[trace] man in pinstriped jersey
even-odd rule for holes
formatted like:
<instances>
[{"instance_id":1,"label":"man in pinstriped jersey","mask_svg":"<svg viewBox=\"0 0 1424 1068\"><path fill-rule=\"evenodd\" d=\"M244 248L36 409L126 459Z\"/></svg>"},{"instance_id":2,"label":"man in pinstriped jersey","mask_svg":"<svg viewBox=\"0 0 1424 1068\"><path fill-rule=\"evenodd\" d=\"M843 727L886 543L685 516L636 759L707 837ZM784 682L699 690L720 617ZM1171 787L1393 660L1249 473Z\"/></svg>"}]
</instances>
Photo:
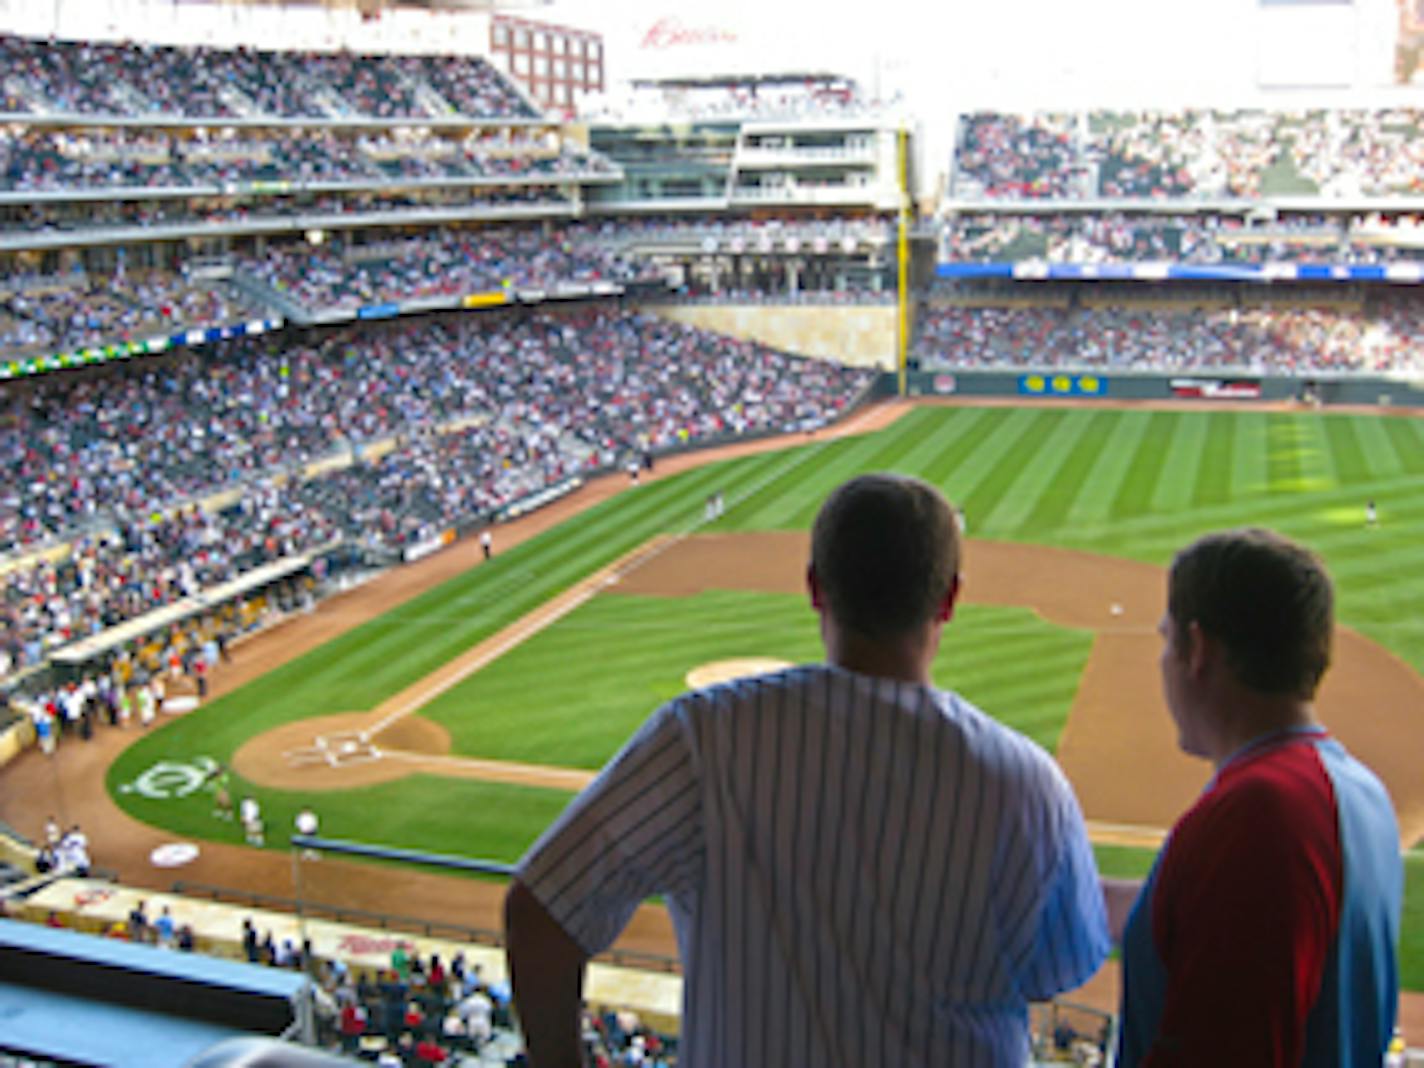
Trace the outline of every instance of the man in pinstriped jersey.
<instances>
[{"instance_id":1,"label":"man in pinstriped jersey","mask_svg":"<svg viewBox=\"0 0 1424 1068\"><path fill-rule=\"evenodd\" d=\"M578 1013L586 960L612 943L642 899L664 893L677 931L685 977L680 1064L694 1068L744 1066L1023 1065L1028 1057L1027 1003L1078 986L1096 971L1108 948L1103 902L1079 807L1061 771L1042 749L930 681L930 667L960 591L959 538L950 504L930 485L895 475L867 475L840 486L823 505L815 524L806 584L821 626L827 661L687 693L657 711L522 859L505 905L509 954L516 999L534 1068L582 1064Z\"/></svg>"}]
</instances>

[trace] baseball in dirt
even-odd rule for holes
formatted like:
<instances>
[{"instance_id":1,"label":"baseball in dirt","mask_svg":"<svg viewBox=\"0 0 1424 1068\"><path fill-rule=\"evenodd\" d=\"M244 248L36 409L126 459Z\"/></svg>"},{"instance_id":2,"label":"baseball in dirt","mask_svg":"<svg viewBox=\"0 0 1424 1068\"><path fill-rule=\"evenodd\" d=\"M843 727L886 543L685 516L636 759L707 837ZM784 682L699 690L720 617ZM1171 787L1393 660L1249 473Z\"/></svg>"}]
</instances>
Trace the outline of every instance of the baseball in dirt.
<instances>
[{"instance_id":1,"label":"baseball in dirt","mask_svg":"<svg viewBox=\"0 0 1424 1068\"><path fill-rule=\"evenodd\" d=\"M1114 616L1121 616L1124 611L1123 606L1117 602L1113 602L1110 607L1110 614Z\"/></svg>"}]
</instances>

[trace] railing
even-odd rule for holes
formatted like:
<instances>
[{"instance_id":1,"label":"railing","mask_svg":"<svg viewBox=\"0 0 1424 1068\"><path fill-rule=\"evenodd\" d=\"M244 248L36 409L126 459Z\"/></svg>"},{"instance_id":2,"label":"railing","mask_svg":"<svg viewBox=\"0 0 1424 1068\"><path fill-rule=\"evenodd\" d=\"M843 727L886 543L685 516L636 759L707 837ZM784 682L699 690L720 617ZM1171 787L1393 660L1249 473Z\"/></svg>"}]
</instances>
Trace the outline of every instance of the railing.
<instances>
[{"instance_id":1,"label":"railing","mask_svg":"<svg viewBox=\"0 0 1424 1068\"><path fill-rule=\"evenodd\" d=\"M276 911L293 912L303 916L328 918L338 923L353 923L388 930L414 931L428 937L500 947L504 945L503 933L473 926L417 918L279 896L177 880L171 887L173 894L206 897L217 902L228 901ZM431 853L381 845L294 834L289 840L299 864L302 850L315 850L326 853L405 863L467 873L511 877L515 871L512 866L499 862ZM681 972L680 961L666 955L614 948L594 958L599 962L636 969L672 973Z\"/></svg>"},{"instance_id":2,"label":"railing","mask_svg":"<svg viewBox=\"0 0 1424 1068\"><path fill-rule=\"evenodd\" d=\"M171 892L183 896L204 898L220 903L229 903L280 912L299 912L308 917L324 918L337 922L417 933L423 936L493 946L503 945L499 932L465 925L436 921L314 901L180 880L172 883Z\"/></svg>"}]
</instances>

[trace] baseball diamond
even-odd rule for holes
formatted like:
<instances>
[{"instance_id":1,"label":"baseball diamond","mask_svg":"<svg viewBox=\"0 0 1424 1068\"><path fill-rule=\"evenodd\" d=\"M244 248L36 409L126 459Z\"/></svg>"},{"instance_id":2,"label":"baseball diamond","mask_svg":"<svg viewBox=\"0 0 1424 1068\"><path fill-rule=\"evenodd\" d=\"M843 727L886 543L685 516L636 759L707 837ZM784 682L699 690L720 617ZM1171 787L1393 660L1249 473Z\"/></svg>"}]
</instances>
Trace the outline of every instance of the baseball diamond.
<instances>
[{"instance_id":1,"label":"baseball diamond","mask_svg":"<svg viewBox=\"0 0 1424 1068\"><path fill-rule=\"evenodd\" d=\"M271 889L289 879L279 834L261 854L238 845L240 829L213 821L206 793L156 795L132 787L154 767L218 760L235 769L235 792L258 796L271 827L285 827L304 804L316 808L325 834L512 862L653 706L683 688L688 672L713 662L757 655L793 662L816 655L814 621L800 593L808 522L827 489L857 470L894 469L929 478L965 509L969 533L964 615L947 633L936 677L1056 752L1084 803L1105 870L1142 871L1163 828L1205 781L1206 768L1177 755L1155 676L1163 566L1175 548L1203 530L1249 523L1273 526L1321 550L1338 583L1340 622L1335 664L1321 698L1322 717L1390 786L1408 843L1424 836L1424 794L1411 763L1424 731L1424 633L1406 580L1421 564L1415 532L1424 512L1424 423L1392 414L1088 405L877 405L829 431L668 460L640 486L612 476L499 530L500 552L485 562L474 539L394 572L238 646L203 706L147 734L107 732L63 778L66 807L103 826L121 877L137 885L167 886L173 875L149 867L150 850L177 835L205 845L184 876L198 882ZM411 914L430 913L492 926L496 888L333 861L309 877L308 894ZM1420 864L1411 860L1404 960L1406 986L1424 990ZM29 766L0 780L0 813L57 790ZM665 920L645 909L624 944L669 950ZM726 514L709 522L702 504L713 491L725 494ZM1378 502L1379 522L1364 523L1365 498Z\"/></svg>"}]
</instances>

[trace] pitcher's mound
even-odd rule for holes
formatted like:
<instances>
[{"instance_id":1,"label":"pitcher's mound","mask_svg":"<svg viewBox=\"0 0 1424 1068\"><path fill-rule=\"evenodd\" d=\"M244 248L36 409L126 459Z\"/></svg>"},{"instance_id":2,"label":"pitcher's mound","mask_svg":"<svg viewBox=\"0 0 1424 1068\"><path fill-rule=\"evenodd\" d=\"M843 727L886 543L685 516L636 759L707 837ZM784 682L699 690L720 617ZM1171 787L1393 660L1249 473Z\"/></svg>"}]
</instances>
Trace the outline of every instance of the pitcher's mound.
<instances>
[{"instance_id":1,"label":"pitcher's mound","mask_svg":"<svg viewBox=\"0 0 1424 1068\"><path fill-rule=\"evenodd\" d=\"M708 662L689 671L685 679L690 688L697 689L740 678L782 670L792 666L788 661L771 658L737 658Z\"/></svg>"}]
</instances>

